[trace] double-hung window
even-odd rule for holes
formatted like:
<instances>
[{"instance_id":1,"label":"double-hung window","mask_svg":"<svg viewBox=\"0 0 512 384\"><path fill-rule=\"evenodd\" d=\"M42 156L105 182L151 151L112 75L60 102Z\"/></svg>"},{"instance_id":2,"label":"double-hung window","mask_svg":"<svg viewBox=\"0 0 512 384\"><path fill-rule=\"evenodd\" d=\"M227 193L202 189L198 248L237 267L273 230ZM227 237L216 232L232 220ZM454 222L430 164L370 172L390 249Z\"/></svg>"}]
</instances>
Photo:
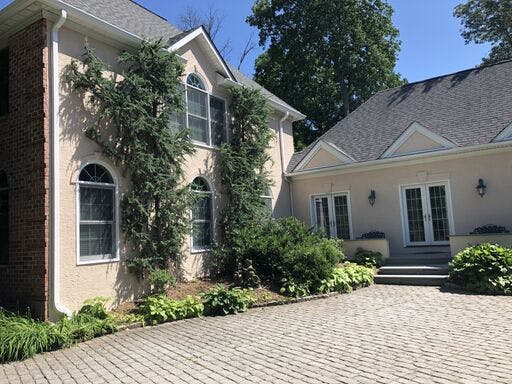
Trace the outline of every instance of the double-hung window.
<instances>
[{"instance_id":1,"label":"double-hung window","mask_svg":"<svg viewBox=\"0 0 512 384\"><path fill-rule=\"evenodd\" d=\"M191 132L191 138L197 143L204 144L210 146L217 146L226 141L227 134L226 111L226 105L225 101L208 93L205 82L201 79L199 75L193 73L188 75L186 82L186 118L177 114L173 117L173 125L180 127L188 127Z\"/></svg>"},{"instance_id":2,"label":"double-hung window","mask_svg":"<svg viewBox=\"0 0 512 384\"><path fill-rule=\"evenodd\" d=\"M204 178L198 177L192 181L191 188L196 195L195 201L192 210L192 251L199 251L209 249L212 243L213 235L213 227L212 223L213 217L213 209L212 192L207 182Z\"/></svg>"},{"instance_id":3,"label":"double-hung window","mask_svg":"<svg viewBox=\"0 0 512 384\"><path fill-rule=\"evenodd\" d=\"M78 185L79 223L79 262L83 263L112 260L117 258L116 201L116 186L110 173L102 166L98 164L89 164L83 168L79 175Z\"/></svg>"}]
</instances>

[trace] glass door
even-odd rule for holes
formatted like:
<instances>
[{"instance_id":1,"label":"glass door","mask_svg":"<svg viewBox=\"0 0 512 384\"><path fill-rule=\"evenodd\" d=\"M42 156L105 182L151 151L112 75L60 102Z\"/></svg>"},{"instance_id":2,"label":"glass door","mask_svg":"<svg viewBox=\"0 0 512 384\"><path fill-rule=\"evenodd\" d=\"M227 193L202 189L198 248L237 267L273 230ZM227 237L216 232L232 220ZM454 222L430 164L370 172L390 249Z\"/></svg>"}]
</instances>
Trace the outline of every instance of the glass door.
<instances>
[{"instance_id":1,"label":"glass door","mask_svg":"<svg viewBox=\"0 0 512 384\"><path fill-rule=\"evenodd\" d=\"M450 230L451 226L449 213L450 211L449 202L447 194L447 184L437 184L428 184L402 187L402 200L404 235L406 245L426 245L447 244L449 241Z\"/></svg>"},{"instance_id":2,"label":"glass door","mask_svg":"<svg viewBox=\"0 0 512 384\"><path fill-rule=\"evenodd\" d=\"M342 194L338 194L318 196L313 197L313 218L316 229L319 230L323 229L327 235L334 238L347 239L351 239L350 213L348 194L344 193Z\"/></svg>"}]
</instances>

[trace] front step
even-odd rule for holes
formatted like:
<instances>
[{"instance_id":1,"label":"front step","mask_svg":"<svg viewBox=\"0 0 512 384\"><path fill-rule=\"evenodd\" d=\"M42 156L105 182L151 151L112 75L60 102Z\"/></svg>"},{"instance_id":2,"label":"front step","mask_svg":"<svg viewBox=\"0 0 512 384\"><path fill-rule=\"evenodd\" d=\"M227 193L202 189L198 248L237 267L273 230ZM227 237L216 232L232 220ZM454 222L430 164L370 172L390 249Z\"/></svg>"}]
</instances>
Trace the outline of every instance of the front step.
<instances>
[{"instance_id":1,"label":"front step","mask_svg":"<svg viewBox=\"0 0 512 384\"><path fill-rule=\"evenodd\" d=\"M430 286L440 286L444 284L448 279L448 275L407 275L403 274L395 275L382 275L378 274L375 278L375 284L402 285L407 285Z\"/></svg>"},{"instance_id":2,"label":"front step","mask_svg":"<svg viewBox=\"0 0 512 384\"><path fill-rule=\"evenodd\" d=\"M421 256L423 257L415 257L411 256L405 257L395 257L389 258L386 262L386 266L409 266L436 265L440 265L442 264L447 265L452 259L450 255L438 255L434 256L428 257Z\"/></svg>"},{"instance_id":3,"label":"front step","mask_svg":"<svg viewBox=\"0 0 512 384\"><path fill-rule=\"evenodd\" d=\"M379 271L379 275L448 275L448 264L430 264L428 265L388 265L381 267Z\"/></svg>"}]
</instances>

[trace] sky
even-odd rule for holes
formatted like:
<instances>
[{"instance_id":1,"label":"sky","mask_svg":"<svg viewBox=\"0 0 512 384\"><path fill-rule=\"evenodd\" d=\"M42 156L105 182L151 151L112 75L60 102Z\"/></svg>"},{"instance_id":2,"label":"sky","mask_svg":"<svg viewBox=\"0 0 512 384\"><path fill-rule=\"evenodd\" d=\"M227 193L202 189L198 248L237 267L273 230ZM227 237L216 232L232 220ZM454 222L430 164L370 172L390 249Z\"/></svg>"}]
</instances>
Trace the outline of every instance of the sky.
<instances>
[{"instance_id":1,"label":"sky","mask_svg":"<svg viewBox=\"0 0 512 384\"><path fill-rule=\"evenodd\" d=\"M486 45L465 44L463 39L460 35L460 21L452 16L454 7L464 0L388 0L395 10L393 21L400 32L401 48L396 68L398 72L410 82L417 81L474 67L481 62L481 58L487 55L490 47ZM179 17L188 6L192 5L200 10L205 10L212 5L219 10L224 17L224 27L218 36L218 42L220 46L228 39L230 43L231 50L225 54L226 59L237 66L242 51L246 43L250 38L252 33L256 42L258 39L257 30L249 26L245 21L247 16L251 14L251 7L254 0L174 0L170 1L154 0L137 0L140 4L164 17L173 24L177 24ZM254 69L254 62L256 58L262 51L262 47L257 47L245 60L241 68L244 73L252 76ZM0 0L0 9L12 1Z\"/></svg>"}]
</instances>

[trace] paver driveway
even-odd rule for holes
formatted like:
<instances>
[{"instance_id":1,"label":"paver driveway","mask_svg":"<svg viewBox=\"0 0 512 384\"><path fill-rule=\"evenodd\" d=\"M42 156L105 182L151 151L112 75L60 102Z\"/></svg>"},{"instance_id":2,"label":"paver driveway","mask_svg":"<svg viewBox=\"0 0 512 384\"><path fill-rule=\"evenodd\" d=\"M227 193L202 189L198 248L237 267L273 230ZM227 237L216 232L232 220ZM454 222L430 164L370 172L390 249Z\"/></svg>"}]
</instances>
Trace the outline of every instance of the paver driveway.
<instances>
[{"instance_id":1,"label":"paver driveway","mask_svg":"<svg viewBox=\"0 0 512 384\"><path fill-rule=\"evenodd\" d=\"M434 287L382 286L378 285L349 294L311 302L253 310L241 315L224 317L195 319L123 332L93 340L68 349L40 355L26 361L0 366L0 383L174 383L442 383L512 383L512 298L469 295L442 292Z\"/></svg>"}]
</instances>

